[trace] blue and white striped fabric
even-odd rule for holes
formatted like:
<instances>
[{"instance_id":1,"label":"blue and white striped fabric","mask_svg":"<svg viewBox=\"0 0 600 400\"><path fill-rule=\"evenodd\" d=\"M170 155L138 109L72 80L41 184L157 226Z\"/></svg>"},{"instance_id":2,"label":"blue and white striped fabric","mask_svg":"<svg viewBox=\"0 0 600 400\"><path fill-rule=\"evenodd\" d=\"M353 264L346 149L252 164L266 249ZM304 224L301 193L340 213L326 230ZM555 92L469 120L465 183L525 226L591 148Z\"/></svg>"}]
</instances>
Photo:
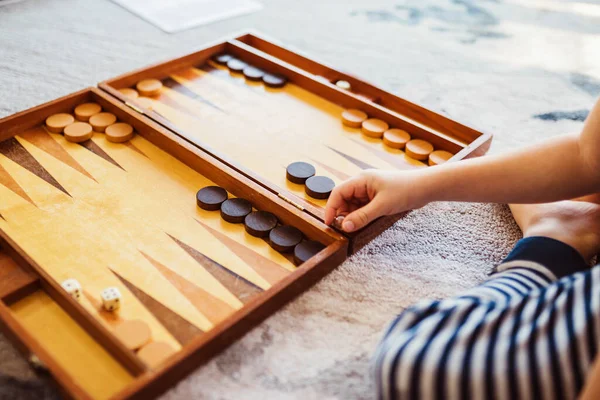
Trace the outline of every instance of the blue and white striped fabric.
<instances>
[{"instance_id":1,"label":"blue and white striped fabric","mask_svg":"<svg viewBox=\"0 0 600 400\"><path fill-rule=\"evenodd\" d=\"M600 329L600 266L557 279L553 272L537 262L513 260L499 266L496 273L485 283L454 298L438 301L426 301L410 307L395 319L387 330L376 352L375 359L375 376L379 399L574 399L582 388L587 374L596 355Z\"/></svg>"}]
</instances>

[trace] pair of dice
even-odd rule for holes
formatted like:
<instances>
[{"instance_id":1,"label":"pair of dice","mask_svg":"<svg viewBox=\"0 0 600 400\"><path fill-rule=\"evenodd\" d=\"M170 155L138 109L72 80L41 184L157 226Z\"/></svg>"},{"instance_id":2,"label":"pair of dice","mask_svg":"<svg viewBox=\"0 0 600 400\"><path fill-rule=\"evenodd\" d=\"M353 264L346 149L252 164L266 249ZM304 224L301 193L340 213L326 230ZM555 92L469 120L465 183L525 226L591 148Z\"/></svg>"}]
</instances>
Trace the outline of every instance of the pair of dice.
<instances>
[{"instance_id":1,"label":"pair of dice","mask_svg":"<svg viewBox=\"0 0 600 400\"><path fill-rule=\"evenodd\" d=\"M122 302L121 300L122 296L118 288L114 287L105 288L101 293L102 304L105 310L110 311L114 311L120 308ZM75 279L71 278L64 281L61 285L66 292L73 298L78 301L80 300L82 293L82 288L79 282Z\"/></svg>"}]
</instances>

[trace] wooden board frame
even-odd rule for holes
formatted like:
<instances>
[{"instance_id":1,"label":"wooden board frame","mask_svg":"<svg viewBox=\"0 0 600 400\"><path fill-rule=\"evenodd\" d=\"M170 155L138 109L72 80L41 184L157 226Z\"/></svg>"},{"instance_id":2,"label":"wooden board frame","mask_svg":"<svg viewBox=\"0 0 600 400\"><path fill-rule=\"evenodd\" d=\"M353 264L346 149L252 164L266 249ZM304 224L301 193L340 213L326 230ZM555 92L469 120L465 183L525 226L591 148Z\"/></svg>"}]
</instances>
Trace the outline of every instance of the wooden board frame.
<instances>
[{"instance_id":1,"label":"wooden board frame","mask_svg":"<svg viewBox=\"0 0 600 400\"><path fill-rule=\"evenodd\" d=\"M187 55L133 71L99 83L100 88L182 137L276 194L288 197L281 188L263 180L261 176L218 151L203 143L186 139L186 133L157 113L149 110L142 110L129 102L128 98L118 91L119 88L135 86L138 81L151 78L164 79L172 73L184 68L202 65L213 55L222 52L228 52L245 60L260 68L286 76L290 81L308 91L346 108L359 108L374 117L386 120L394 126L410 131L414 137L424 139L432 143L438 149L446 150L455 154L449 162L483 155L488 150L492 139L492 134L478 131L412 103L372 85L361 79L328 66L265 38L255 32L236 35L232 38L217 41L202 47L197 51ZM352 255L375 237L395 223L403 215L394 215L378 219L358 232L346 235L350 240L349 251ZM341 89L331 81L342 79L349 81L353 87L359 90L361 95ZM300 207L316 219L320 219L320 210L310 205Z\"/></svg>"},{"instance_id":2,"label":"wooden board frame","mask_svg":"<svg viewBox=\"0 0 600 400\"><path fill-rule=\"evenodd\" d=\"M0 141L6 140L28 129L42 124L49 115L61 112L71 112L76 105L90 101L98 102L105 110L113 113L122 121L131 124L138 134L233 194L250 200L257 208L272 212L284 223L298 227L310 238L318 240L327 245L325 249L300 266L297 270L248 302L244 307L237 311L203 335L193 339L158 369L151 370L73 299L16 243L4 232L0 230L0 247L16 264L26 278L18 281L12 292L5 292L0 301L0 327L4 333L29 360L33 355L47 368L67 397L79 399L93 398L71 378L35 338L35 334L26 330L12 314L9 305L37 290L42 290L48 295L98 343L134 377L134 381L113 398L118 399L146 399L156 397L197 367L217 354L285 304L304 291L346 259L348 242L344 236L287 203L271 192L146 117L141 115L109 95L96 88L89 88L0 120Z\"/></svg>"}]
</instances>

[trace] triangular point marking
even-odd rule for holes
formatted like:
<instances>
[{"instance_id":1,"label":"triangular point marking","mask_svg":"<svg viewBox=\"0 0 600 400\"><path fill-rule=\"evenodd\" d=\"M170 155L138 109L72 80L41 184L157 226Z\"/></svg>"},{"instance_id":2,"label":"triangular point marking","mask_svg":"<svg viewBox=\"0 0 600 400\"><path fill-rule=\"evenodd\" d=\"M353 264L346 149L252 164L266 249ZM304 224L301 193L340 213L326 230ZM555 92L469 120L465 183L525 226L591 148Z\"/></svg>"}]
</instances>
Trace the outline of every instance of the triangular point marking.
<instances>
[{"instance_id":1,"label":"triangular point marking","mask_svg":"<svg viewBox=\"0 0 600 400\"><path fill-rule=\"evenodd\" d=\"M203 331L183 318L179 315L168 308L141 289L115 271L111 269L113 273L144 306L147 310L153 314L156 318L180 344L184 345L203 333Z\"/></svg>"},{"instance_id":2,"label":"triangular point marking","mask_svg":"<svg viewBox=\"0 0 600 400\"><path fill-rule=\"evenodd\" d=\"M26 140L40 149L89 178L97 182L62 146L48 133L43 128L37 128L20 134L19 137Z\"/></svg>"},{"instance_id":3,"label":"triangular point marking","mask_svg":"<svg viewBox=\"0 0 600 400\"><path fill-rule=\"evenodd\" d=\"M4 168L0 164L0 183L27 201L34 205L34 203L24 190L20 186Z\"/></svg>"},{"instance_id":4,"label":"triangular point marking","mask_svg":"<svg viewBox=\"0 0 600 400\"><path fill-rule=\"evenodd\" d=\"M178 82L174 79L170 77L163 80L163 84L167 87L175 91L188 97L210 106L219 111L225 113L225 111L216 105L190 89L185 85ZM181 71L177 74L188 81L192 81L197 78L193 72L193 71L189 70Z\"/></svg>"},{"instance_id":5,"label":"triangular point marking","mask_svg":"<svg viewBox=\"0 0 600 400\"><path fill-rule=\"evenodd\" d=\"M335 149L329 146L325 146L327 147L331 150L343 157L357 166L362 169L373 169L374 167L367 163L353 157Z\"/></svg>"},{"instance_id":6,"label":"triangular point marking","mask_svg":"<svg viewBox=\"0 0 600 400\"><path fill-rule=\"evenodd\" d=\"M128 143L127 141L124 145L134 151L147 158L150 158L144 153L130 141Z\"/></svg>"},{"instance_id":7,"label":"triangular point marking","mask_svg":"<svg viewBox=\"0 0 600 400\"><path fill-rule=\"evenodd\" d=\"M222 321L232 314L236 310L224 302L218 299L195 284L191 282L145 253L141 251L139 252L180 292L204 315L215 325Z\"/></svg>"},{"instance_id":8,"label":"triangular point marking","mask_svg":"<svg viewBox=\"0 0 600 400\"><path fill-rule=\"evenodd\" d=\"M0 153L13 161L61 191L70 197L70 195L46 169L29 153L17 139L13 137L0 143Z\"/></svg>"},{"instance_id":9,"label":"triangular point marking","mask_svg":"<svg viewBox=\"0 0 600 400\"><path fill-rule=\"evenodd\" d=\"M99 146L91 139L86 141L78 144L86 149L105 160L124 171L126 171Z\"/></svg>"},{"instance_id":10,"label":"triangular point marking","mask_svg":"<svg viewBox=\"0 0 600 400\"><path fill-rule=\"evenodd\" d=\"M262 278L266 280L271 284L275 284L286 276L292 272L287 270L278 264L261 255L212 228L196 219L196 221L214 236L222 243L244 261L259 274Z\"/></svg>"},{"instance_id":11,"label":"triangular point marking","mask_svg":"<svg viewBox=\"0 0 600 400\"><path fill-rule=\"evenodd\" d=\"M244 303L248 302L253 296L262 292L262 289L249 281L226 268L195 249L172 236L168 235L172 239L210 273L214 277L219 281L235 296Z\"/></svg>"},{"instance_id":12,"label":"triangular point marking","mask_svg":"<svg viewBox=\"0 0 600 400\"><path fill-rule=\"evenodd\" d=\"M316 160L311 158L311 160L326 170L340 179L343 180L350 178L350 175L349 175L334 168L326 165Z\"/></svg>"}]
</instances>

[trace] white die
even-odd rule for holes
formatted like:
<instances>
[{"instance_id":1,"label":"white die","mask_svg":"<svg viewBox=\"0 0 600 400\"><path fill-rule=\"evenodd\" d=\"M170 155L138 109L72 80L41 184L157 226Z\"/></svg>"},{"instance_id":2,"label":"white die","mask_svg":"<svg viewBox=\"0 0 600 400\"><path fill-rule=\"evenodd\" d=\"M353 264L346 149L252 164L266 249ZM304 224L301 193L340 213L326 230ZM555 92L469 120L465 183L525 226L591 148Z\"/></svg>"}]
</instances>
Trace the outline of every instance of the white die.
<instances>
[{"instance_id":1,"label":"white die","mask_svg":"<svg viewBox=\"0 0 600 400\"><path fill-rule=\"evenodd\" d=\"M120 308L122 296L118 288L116 287L109 287L102 291L101 295L103 306L107 311L114 311Z\"/></svg>"},{"instance_id":2,"label":"white die","mask_svg":"<svg viewBox=\"0 0 600 400\"><path fill-rule=\"evenodd\" d=\"M71 278L64 281L61 285L64 290L74 299L78 301L81 298L82 290L80 283L75 279Z\"/></svg>"}]
</instances>

